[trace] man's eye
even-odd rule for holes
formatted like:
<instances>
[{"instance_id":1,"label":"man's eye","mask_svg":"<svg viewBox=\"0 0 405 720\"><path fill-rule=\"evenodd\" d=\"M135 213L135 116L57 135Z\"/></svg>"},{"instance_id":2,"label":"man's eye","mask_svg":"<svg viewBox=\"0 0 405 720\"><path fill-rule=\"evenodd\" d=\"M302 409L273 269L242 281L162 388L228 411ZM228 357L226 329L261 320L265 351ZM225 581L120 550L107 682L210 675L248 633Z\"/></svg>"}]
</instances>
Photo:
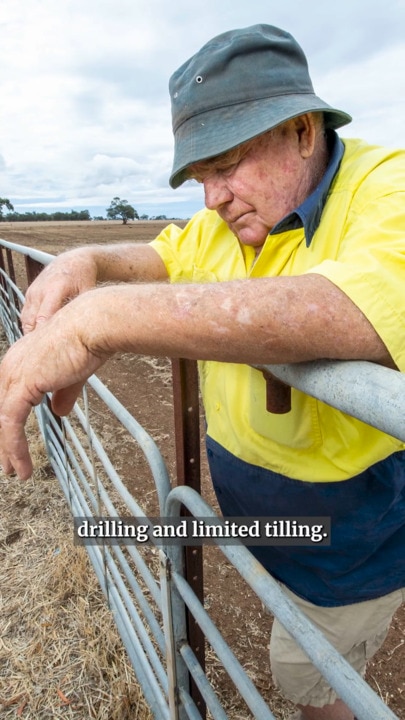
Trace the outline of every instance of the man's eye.
<instances>
[{"instance_id":1,"label":"man's eye","mask_svg":"<svg viewBox=\"0 0 405 720\"><path fill-rule=\"evenodd\" d=\"M195 180L198 183L202 183L209 177L215 175L219 175L225 177L230 177L239 165L239 161L237 162L229 163L222 165L218 165L210 167L205 168L200 170L196 169L191 171L189 179Z\"/></svg>"}]
</instances>

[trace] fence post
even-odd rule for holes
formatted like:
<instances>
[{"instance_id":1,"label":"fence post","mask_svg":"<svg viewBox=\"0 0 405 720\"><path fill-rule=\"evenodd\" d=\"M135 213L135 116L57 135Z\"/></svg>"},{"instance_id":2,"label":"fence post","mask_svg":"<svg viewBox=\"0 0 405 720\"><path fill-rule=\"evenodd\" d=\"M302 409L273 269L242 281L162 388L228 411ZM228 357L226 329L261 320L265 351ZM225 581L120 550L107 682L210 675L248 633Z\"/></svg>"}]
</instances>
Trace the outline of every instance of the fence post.
<instances>
[{"instance_id":1,"label":"fence post","mask_svg":"<svg viewBox=\"0 0 405 720\"><path fill-rule=\"evenodd\" d=\"M33 259L27 255L25 255L25 263L27 282L29 286L40 273L44 267L44 265L36 260Z\"/></svg>"},{"instance_id":2,"label":"fence post","mask_svg":"<svg viewBox=\"0 0 405 720\"><path fill-rule=\"evenodd\" d=\"M175 425L177 484L190 486L199 493L201 492L200 465L200 433L199 410L198 375L197 364L194 360L174 359L172 363L174 413ZM203 564L202 547L193 547L185 546L185 578L203 605L204 592L203 583ZM187 629L187 639L202 668L205 672L205 642L204 635L192 614L187 609L186 613ZM203 719L206 717L206 705L192 677L190 677L190 693ZM182 508L182 515L190 515L186 509Z\"/></svg>"}]
</instances>

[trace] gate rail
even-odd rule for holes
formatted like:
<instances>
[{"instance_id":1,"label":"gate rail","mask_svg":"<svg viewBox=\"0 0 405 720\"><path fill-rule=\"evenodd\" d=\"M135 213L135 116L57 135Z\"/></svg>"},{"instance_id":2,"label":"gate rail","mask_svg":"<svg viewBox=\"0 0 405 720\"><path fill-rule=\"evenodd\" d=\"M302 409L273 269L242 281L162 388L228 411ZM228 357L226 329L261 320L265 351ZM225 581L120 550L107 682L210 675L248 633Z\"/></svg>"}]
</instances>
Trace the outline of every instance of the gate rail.
<instances>
[{"instance_id":1,"label":"gate rail","mask_svg":"<svg viewBox=\"0 0 405 720\"><path fill-rule=\"evenodd\" d=\"M118 546L100 542L85 547L147 701L156 720L202 720L208 708L214 720L224 720L228 717L205 672L204 657L191 637L190 618L198 625L203 636L210 644L255 718L259 720L274 720L274 715L222 636L202 604L200 577L197 589L186 575L183 547L163 544L150 561L136 545ZM188 487L188 469L183 467L183 486L172 488L164 461L154 440L96 376L91 376L70 417L61 419L52 414L47 396L36 411L50 463L59 481L73 516L86 518L131 516L144 519L147 515L127 488L99 438L98 429L90 419L89 394L124 428L132 448L141 450L149 468L160 514L164 518L179 520L185 510L194 517L214 518L217 525L223 522L200 496L194 470L193 487ZM294 386L405 441L405 376L392 370L361 362L320 362L285 366L266 366L262 368L286 384ZM325 639L242 544L228 545L215 543L268 609L281 622L336 691L360 720L395 720L396 716ZM25 258L24 284L28 284L53 256L0 239L0 319L10 344L21 336L20 315L24 297L17 280L13 258ZM198 434L194 419L190 426L182 427L183 439L179 444L183 462L195 466ZM175 367L179 376L174 401L181 386L186 384L191 365ZM187 395L188 409L195 411L196 397ZM160 578L155 577L153 564L158 556Z\"/></svg>"}]
</instances>

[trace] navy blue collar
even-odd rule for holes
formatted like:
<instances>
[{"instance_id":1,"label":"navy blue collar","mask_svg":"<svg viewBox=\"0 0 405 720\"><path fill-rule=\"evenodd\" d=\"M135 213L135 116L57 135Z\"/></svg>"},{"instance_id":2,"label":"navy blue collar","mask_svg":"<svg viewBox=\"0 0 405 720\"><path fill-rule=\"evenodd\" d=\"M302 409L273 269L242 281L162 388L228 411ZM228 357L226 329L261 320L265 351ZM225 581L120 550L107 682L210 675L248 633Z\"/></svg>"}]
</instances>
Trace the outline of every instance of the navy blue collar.
<instances>
[{"instance_id":1,"label":"navy blue collar","mask_svg":"<svg viewBox=\"0 0 405 720\"><path fill-rule=\"evenodd\" d=\"M308 248L318 227L330 187L335 176L339 168L344 151L344 145L335 131L328 131L328 141L330 153L330 159L325 173L320 182L313 192L294 210L277 223L268 234L272 235L281 233L290 230L304 227L306 242Z\"/></svg>"}]
</instances>

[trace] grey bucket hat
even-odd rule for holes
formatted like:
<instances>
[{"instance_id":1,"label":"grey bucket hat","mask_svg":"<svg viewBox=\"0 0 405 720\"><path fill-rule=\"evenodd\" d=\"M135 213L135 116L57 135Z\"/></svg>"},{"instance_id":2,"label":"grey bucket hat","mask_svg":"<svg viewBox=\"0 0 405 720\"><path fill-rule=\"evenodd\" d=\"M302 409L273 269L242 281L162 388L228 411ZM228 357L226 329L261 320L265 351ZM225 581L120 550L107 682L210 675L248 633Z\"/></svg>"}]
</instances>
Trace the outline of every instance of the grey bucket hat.
<instances>
[{"instance_id":1,"label":"grey bucket hat","mask_svg":"<svg viewBox=\"0 0 405 720\"><path fill-rule=\"evenodd\" d=\"M300 46L290 34L276 27L260 24L246 28L229 31L212 39L172 75L169 84L172 107L173 130L175 143L174 158L170 184L175 189L187 179L187 168L192 163L218 155L294 117L313 111L324 111L327 127L335 129L350 122L352 118L347 113L333 108L315 95L310 77L306 58Z\"/></svg>"}]
</instances>

